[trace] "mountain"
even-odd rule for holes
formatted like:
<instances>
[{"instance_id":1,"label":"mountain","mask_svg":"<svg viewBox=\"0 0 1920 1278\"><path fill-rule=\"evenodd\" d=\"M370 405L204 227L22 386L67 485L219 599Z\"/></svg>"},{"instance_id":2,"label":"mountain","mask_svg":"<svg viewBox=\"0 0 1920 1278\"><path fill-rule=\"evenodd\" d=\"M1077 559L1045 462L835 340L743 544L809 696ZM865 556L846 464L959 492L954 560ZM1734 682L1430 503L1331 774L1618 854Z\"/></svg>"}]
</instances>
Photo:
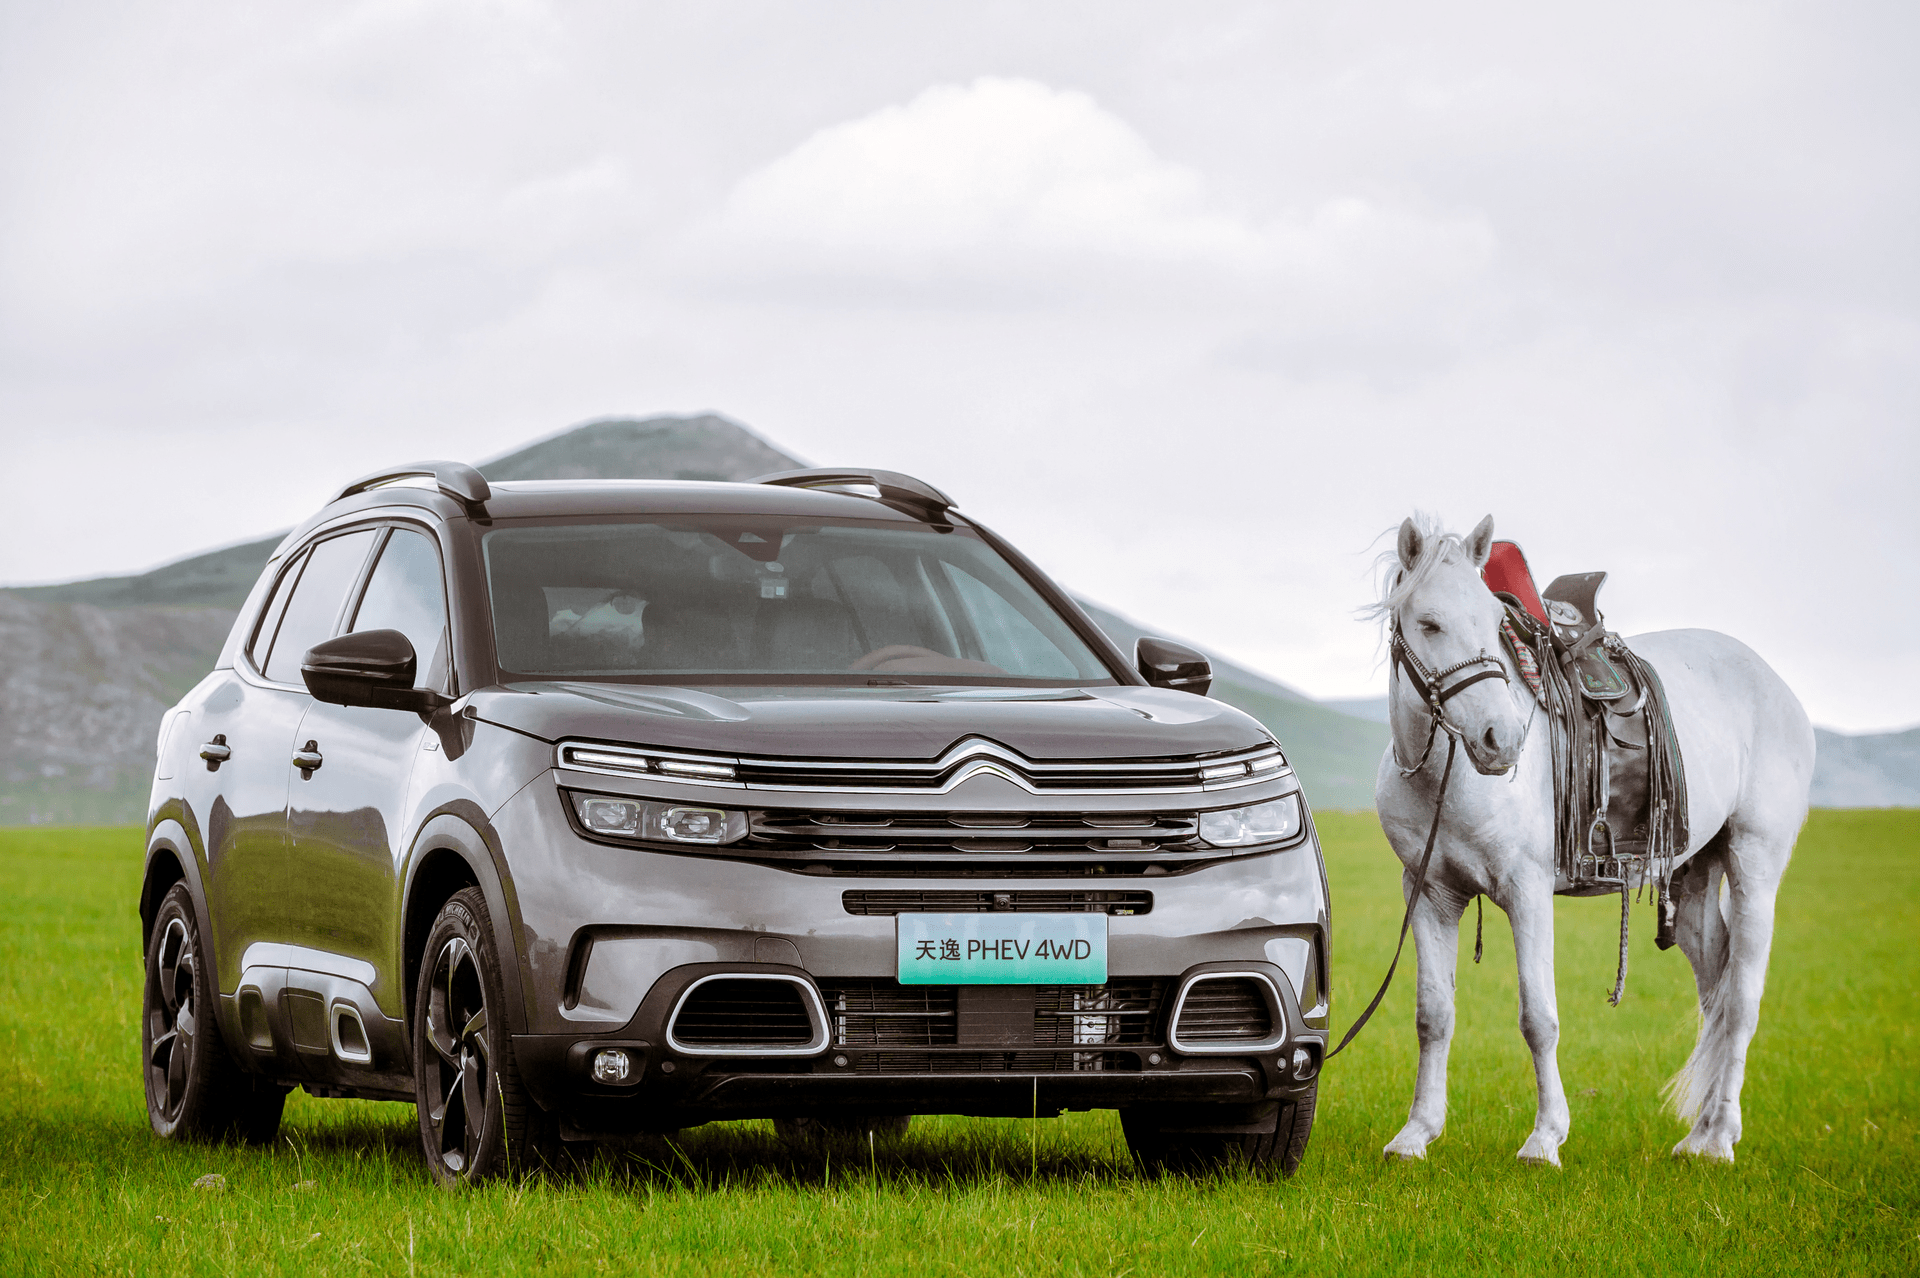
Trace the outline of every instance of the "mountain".
<instances>
[{"instance_id":1,"label":"mountain","mask_svg":"<svg viewBox=\"0 0 1920 1278\"><path fill-rule=\"evenodd\" d=\"M82 604L28 601L0 593L0 723L0 824L116 824L139 820L144 813L153 766L156 733L162 713L212 668L235 614L227 608L127 607L108 609Z\"/></svg>"},{"instance_id":2,"label":"mountain","mask_svg":"<svg viewBox=\"0 0 1920 1278\"><path fill-rule=\"evenodd\" d=\"M1920 806L1920 726L1903 732L1853 735L1816 727L1816 763L1811 796L1815 807L1871 807Z\"/></svg>"}]
</instances>

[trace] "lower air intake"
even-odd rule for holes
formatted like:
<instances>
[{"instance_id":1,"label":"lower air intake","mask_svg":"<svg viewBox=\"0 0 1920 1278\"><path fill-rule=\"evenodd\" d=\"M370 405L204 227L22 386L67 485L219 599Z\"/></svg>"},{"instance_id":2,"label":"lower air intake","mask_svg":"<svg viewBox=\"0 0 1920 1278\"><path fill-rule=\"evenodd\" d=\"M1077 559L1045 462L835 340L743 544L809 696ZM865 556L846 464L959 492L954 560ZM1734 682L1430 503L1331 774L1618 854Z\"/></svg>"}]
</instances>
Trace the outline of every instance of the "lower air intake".
<instances>
[{"instance_id":1,"label":"lower air intake","mask_svg":"<svg viewBox=\"0 0 1920 1278\"><path fill-rule=\"evenodd\" d=\"M1225 1051L1255 1049L1273 1045L1282 1035L1277 1000L1267 979L1249 974L1227 974L1215 977L1201 977L1189 984L1179 1001L1172 1036L1173 1046L1184 1051Z\"/></svg>"},{"instance_id":2,"label":"lower air intake","mask_svg":"<svg viewBox=\"0 0 1920 1278\"><path fill-rule=\"evenodd\" d=\"M811 1053L825 1047L825 1020L811 986L792 977L739 975L704 978L685 992L668 1026L669 1043L677 1050L713 1055L787 1055Z\"/></svg>"}]
</instances>

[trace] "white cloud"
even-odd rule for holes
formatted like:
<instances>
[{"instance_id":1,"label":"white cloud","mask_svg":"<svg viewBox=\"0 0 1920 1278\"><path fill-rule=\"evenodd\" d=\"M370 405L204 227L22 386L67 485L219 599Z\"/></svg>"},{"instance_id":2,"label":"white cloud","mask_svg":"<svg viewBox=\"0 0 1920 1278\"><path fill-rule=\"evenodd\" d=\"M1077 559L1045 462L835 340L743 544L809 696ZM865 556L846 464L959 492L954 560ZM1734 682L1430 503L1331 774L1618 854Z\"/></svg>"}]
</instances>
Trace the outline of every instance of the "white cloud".
<instances>
[{"instance_id":1,"label":"white cloud","mask_svg":"<svg viewBox=\"0 0 1920 1278\"><path fill-rule=\"evenodd\" d=\"M914 287L1041 276L1051 284L1069 276L1103 296L1116 271L1152 287L1159 303L1184 291L1312 294L1325 301L1418 293L1470 279L1490 261L1495 241L1484 221L1472 215L1436 217L1351 196L1323 200L1305 211L1265 219L1227 203L1197 171L1160 156L1140 134L1085 93L1026 80L990 78L928 88L910 101L819 130L789 153L741 180L728 197L717 228L725 256L755 273L892 282Z\"/></svg>"}]
</instances>

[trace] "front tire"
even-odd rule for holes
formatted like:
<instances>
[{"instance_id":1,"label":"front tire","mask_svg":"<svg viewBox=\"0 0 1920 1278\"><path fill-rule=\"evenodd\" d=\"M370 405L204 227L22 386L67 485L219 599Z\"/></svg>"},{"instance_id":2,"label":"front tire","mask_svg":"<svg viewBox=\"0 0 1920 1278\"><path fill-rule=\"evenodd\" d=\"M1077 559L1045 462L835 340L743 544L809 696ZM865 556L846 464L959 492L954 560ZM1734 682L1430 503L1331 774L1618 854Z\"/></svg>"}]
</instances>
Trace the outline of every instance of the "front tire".
<instances>
[{"instance_id":1,"label":"front tire","mask_svg":"<svg viewBox=\"0 0 1920 1278\"><path fill-rule=\"evenodd\" d=\"M413 1012L415 1092L423 1151L434 1180L448 1188L476 1185L517 1170L533 1170L550 1161L551 1125L526 1094L519 1079L504 1011L506 1002L502 963L495 947L490 916L480 889L472 886L450 897L433 924L423 953Z\"/></svg>"},{"instance_id":2,"label":"front tire","mask_svg":"<svg viewBox=\"0 0 1920 1278\"><path fill-rule=\"evenodd\" d=\"M1254 1170L1275 1170L1290 1177L1304 1159L1317 1102L1317 1078L1299 1098L1280 1102L1270 1116L1246 1112L1257 1107L1234 1105L1189 1105L1121 1110L1122 1127L1131 1153L1144 1171L1155 1176L1167 1172L1203 1173L1238 1163Z\"/></svg>"},{"instance_id":3,"label":"front tire","mask_svg":"<svg viewBox=\"0 0 1920 1278\"><path fill-rule=\"evenodd\" d=\"M203 946L190 891L183 881L174 885L163 898L148 941L143 988L142 1042L147 1106L151 1128L164 1139L205 1141L237 1138L255 1146L273 1143L280 1123L287 1091L261 1077L243 1072L231 1059L218 1026L211 958Z\"/></svg>"}]
</instances>

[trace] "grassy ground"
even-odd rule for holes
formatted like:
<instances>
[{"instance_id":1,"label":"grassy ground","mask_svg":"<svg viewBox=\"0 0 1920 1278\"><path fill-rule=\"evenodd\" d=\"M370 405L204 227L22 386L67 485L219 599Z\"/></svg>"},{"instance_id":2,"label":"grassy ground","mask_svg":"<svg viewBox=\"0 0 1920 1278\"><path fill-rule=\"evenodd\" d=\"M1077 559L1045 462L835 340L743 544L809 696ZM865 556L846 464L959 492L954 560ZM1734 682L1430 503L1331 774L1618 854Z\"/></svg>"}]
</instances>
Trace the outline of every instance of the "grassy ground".
<instances>
[{"instance_id":1,"label":"grassy ground","mask_svg":"<svg viewBox=\"0 0 1920 1278\"><path fill-rule=\"evenodd\" d=\"M1329 1070L1307 1163L1290 1182L1238 1175L1149 1181L1132 1172L1111 1113L1049 1121L920 1119L905 1144L795 1158L758 1122L699 1130L652 1163L605 1159L586 1179L453 1195L431 1189L417 1155L411 1107L291 1097L281 1145L272 1151L163 1145L147 1132L138 1069L137 831L0 831L0 1265L3 1273L734 1273L750 1271L1047 1274L1406 1272L1912 1273L1920 1269L1920 955L1920 812L1818 812L1805 831L1783 897L1766 1004L1746 1079L1746 1137L1732 1168L1675 1163L1666 1152L1682 1131L1658 1110L1657 1089L1684 1058L1693 1032L1691 980L1682 957L1652 948L1649 911L1639 910L1627 1000L1608 1009L1616 918L1610 901L1561 902L1558 939L1563 1067L1575 1124L1558 1173L1513 1161L1532 1121L1532 1074L1515 1026L1513 961L1503 915L1488 914L1486 965L1462 964L1451 1127L1423 1165L1384 1164L1378 1151L1403 1120L1412 1078L1411 981L1400 981L1371 1030ZM1321 818L1336 906L1336 1023L1345 1026L1382 972L1398 917L1395 865L1370 815ZM224 1190L193 1187L209 1171L225 1176Z\"/></svg>"}]
</instances>

